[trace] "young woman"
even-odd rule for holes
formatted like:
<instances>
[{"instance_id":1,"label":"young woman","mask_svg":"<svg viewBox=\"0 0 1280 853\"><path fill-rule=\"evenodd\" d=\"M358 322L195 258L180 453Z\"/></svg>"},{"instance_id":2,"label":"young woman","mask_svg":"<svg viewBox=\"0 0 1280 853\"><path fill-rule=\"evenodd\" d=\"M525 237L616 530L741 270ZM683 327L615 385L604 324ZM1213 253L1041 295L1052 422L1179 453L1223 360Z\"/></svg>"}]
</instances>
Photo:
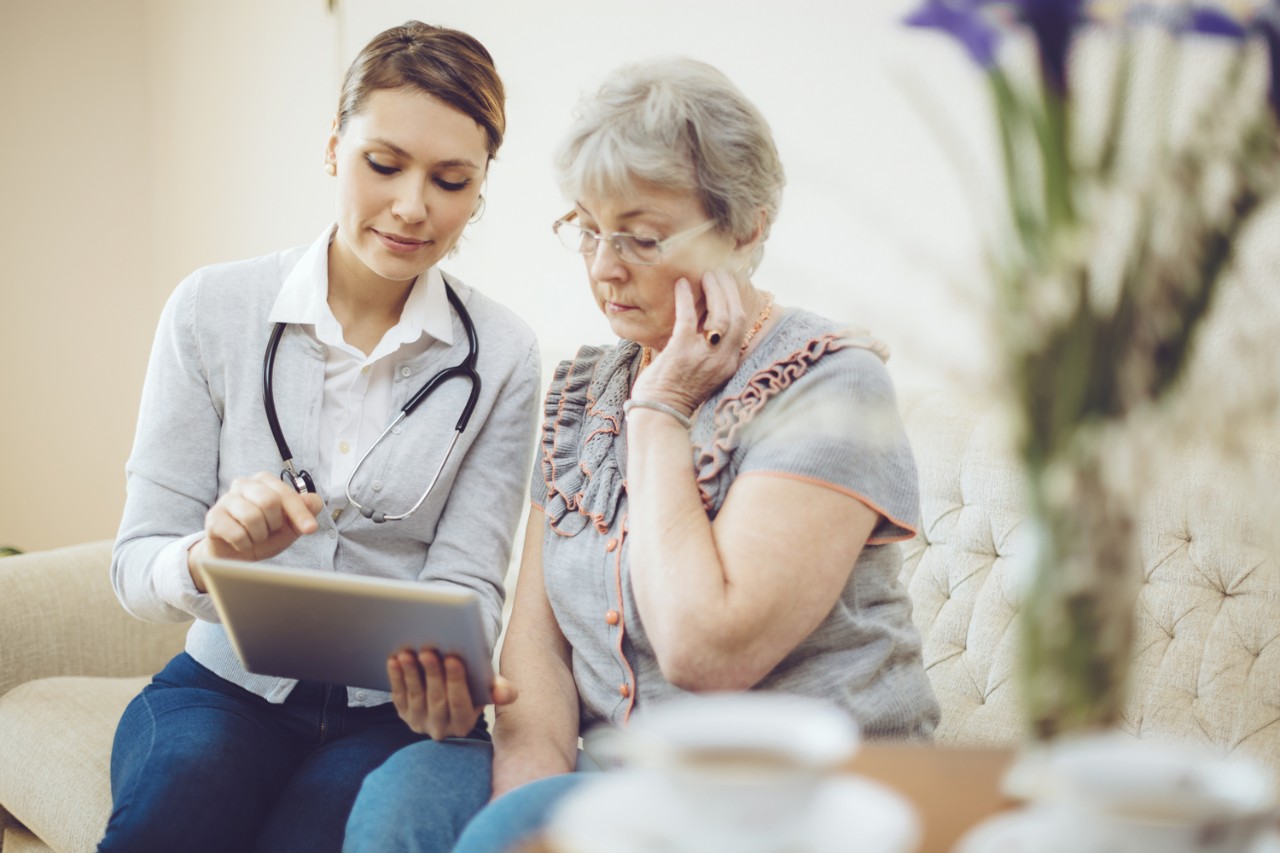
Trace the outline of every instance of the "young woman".
<instances>
[{"instance_id":1,"label":"young woman","mask_svg":"<svg viewBox=\"0 0 1280 853\"><path fill-rule=\"evenodd\" d=\"M494 737L493 800L464 831L454 853L507 850L539 829L557 799L579 782L577 739L591 725L625 726L632 715L688 692L766 690L820 697L846 709L869 738L928 738L939 718L905 591L897 580L902 558L896 543L914 535L918 509L916 473L878 341L806 310L782 306L752 281L780 201L784 175L768 124L726 76L702 62L676 59L621 68L584 102L558 157L559 183L574 208L555 225L562 243L584 256L588 293L620 339L613 347L585 346L558 367L549 390L518 588L501 669L521 690L519 701L499 707ZM430 849L416 820L430 766L416 744L396 755L365 781L350 827L387 834L380 850Z\"/></svg>"},{"instance_id":2,"label":"young woman","mask_svg":"<svg viewBox=\"0 0 1280 853\"><path fill-rule=\"evenodd\" d=\"M148 370L135 445L127 467L128 497L112 565L113 584L126 610L148 621L195 620L181 653L130 703L117 729L111 767L114 807L100 850L339 850L350 807L365 775L409 742L429 740L402 723L387 693L249 674L238 662L203 584L198 560L205 555L455 585L479 594L492 643L500 625L504 575L523 496L522 471L531 457L540 369L533 333L511 312L438 269L482 205L481 188L505 130L503 86L486 49L465 33L412 22L381 33L366 46L347 72L323 163L336 182L336 221L309 246L199 270L179 285L164 310ZM422 728L458 749L489 739L457 664L425 653L414 664L438 676L432 686L449 700ZM480 381L449 377L403 420L388 428L407 401L441 371L472 359ZM451 792L462 769L447 751L425 752L435 786ZM484 799L442 816L441 836L450 838ZM475 408L459 434L454 430L472 395Z\"/></svg>"}]
</instances>

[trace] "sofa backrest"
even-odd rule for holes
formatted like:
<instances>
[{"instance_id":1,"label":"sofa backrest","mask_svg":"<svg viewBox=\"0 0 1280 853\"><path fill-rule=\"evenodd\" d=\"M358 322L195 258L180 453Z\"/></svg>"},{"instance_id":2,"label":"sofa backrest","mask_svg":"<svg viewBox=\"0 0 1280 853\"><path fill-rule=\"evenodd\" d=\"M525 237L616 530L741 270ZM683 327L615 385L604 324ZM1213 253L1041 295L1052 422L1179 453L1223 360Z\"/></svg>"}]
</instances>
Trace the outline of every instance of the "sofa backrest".
<instances>
[{"instance_id":1,"label":"sofa backrest","mask_svg":"<svg viewBox=\"0 0 1280 853\"><path fill-rule=\"evenodd\" d=\"M65 675L119 677L153 674L182 649L188 624L156 624L143 622L126 613L115 596L110 581L112 541L104 540L3 558L0 567L0 696L26 681Z\"/></svg>"},{"instance_id":2,"label":"sofa backrest","mask_svg":"<svg viewBox=\"0 0 1280 853\"><path fill-rule=\"evenodd\" d=\"M1271 486L1271 498L1280 490L1280 430L1248 442L1233 477L1224 474L1223 461L1207 451L1185 451L1169 461L1155 487L1147 491L1138 510L1143 575L1136 605L1135 650L1124 728L1137 735L1178 738L1254 756L1280 776L1280 564L1276 554L1277 504L1258 500L1257 490L1242 488L1248 478ZM1013 743L1023 736L1017 675L1017 617L1020 592L1015 581L1023 503L1021 471L1010 449L1006 418L991 407L948 391L908 399L902 410L919 469L922 511L921 533L904 547L903 580L912 598L915 621L923 636L924 663L944 711L937 739L958 744Z\"/></svg>"}]
</instances>

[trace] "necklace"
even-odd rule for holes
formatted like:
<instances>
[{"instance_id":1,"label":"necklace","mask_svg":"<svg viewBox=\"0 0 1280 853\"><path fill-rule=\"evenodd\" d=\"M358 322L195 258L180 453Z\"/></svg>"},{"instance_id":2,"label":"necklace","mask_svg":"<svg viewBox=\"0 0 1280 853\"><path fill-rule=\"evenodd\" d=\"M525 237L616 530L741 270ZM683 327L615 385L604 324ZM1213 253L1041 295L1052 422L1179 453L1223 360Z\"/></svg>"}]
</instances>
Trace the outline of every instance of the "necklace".
<instances>
[{"instance_id":1,"label":"necklace","mask_svg":"<svg viewBox=\"0 0 1280 853\"><path fill-rule=\"evenodd\" d=\"M770 317L774 302L774 297L772 293L768 291L761 291L765 301L764 305L755 320L751 328L745 333L740 346L740 354L745 353L752 340L761 329Z\"/></svg>"},{"instance_id":2,"label":"necklace","mask_svg":"<svg viewBox=\"0 0 1280 853\"><path fill-rule=\"evenodd\" d=\"M745 353L752 340L769 320L774 303L774 295L768 291L761 291L764 298L764 305L756 317L753 324L744 334L739 349L740 355ZM652 362L653 352L651 347L643 347L639 367L639 371L644 369Z\"/></svg>"}]
</instances>

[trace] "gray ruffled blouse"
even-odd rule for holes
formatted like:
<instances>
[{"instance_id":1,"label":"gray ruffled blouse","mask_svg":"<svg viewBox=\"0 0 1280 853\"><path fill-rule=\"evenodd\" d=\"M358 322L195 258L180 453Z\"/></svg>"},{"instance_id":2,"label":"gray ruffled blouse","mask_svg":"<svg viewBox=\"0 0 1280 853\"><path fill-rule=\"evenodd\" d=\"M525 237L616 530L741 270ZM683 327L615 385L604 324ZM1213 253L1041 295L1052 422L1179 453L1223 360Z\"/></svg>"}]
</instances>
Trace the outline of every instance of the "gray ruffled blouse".
<instances>
[{"instance_id":1,"label":"gray ruffled blouse","mask_svg":"<svg viewBox=\"0 0 1280 853\"><path fill-rule=\"evenodd\" d=\"M910 601L898 579L902 558L897 542L914 537L919 514L916 470L878 342L806 311L788 309L727 383L698 410L691 433L691 451L705 511L714 520L734 480L747 475L802 479L847 494L873 509L880 517L838 601L821 625L753 688L825 698L847 709L868 737L929 737L938 719L938 707L921 662L921 640L910 618ZM635 710L684 694L664 679L637 610L630 583L627 540L626 433L623 409L639 366L641 348L623 340L612 347L585 346L557 368L545 400L545 421L531 486L531 501L546 514L542 561L547 594L561 630L571 646L583 730L602 721L623 726Z\"/></svg>"}]
</instances>

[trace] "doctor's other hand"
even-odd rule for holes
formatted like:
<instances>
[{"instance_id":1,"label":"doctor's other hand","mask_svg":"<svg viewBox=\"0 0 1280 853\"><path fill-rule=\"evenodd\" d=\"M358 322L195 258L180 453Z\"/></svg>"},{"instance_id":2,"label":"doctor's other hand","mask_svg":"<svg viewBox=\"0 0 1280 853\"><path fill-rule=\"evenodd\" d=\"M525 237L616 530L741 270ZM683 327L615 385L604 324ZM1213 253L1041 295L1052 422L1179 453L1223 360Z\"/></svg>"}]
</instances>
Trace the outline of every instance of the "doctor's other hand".
<instances>
[{"instance_id":1,"label":"doctor's other hand","mask_svg":"<svg viewBox=\"0 0 1280 853\"><path fill-rule=\"evenodd\" d=\"M450 655L443 658L433 649L425 648L416 654L407 650L392 655L387 662L388 677L392 688L392 699L399 715L413 732L427 735L438 741L450 737L463 737L471 732L487 703L473 704L467 683L465 665L458 657ZM498 674L490 698L494 704L505 705L515 701L519 692L513 683Z\"/></svg>"},{"instance_id":2,"label":"doctor's other hand","mask_svg":"<svg viewBox=\"0 0 1280 853\"><path fill-rule=\"evenodd\" d=\"M250 561L267 559L282 552L301 536L315 532L319 526L315 517L323 508L323 501L319 495L312 493L300 494L274 474L261 472L251 477L235 479L228 492L220 497L205 517L205 538L189 550L188 567L197 588L202 592L206 591L197 566L198 558L205 556Z\"/></svg>"}]
</instances>

